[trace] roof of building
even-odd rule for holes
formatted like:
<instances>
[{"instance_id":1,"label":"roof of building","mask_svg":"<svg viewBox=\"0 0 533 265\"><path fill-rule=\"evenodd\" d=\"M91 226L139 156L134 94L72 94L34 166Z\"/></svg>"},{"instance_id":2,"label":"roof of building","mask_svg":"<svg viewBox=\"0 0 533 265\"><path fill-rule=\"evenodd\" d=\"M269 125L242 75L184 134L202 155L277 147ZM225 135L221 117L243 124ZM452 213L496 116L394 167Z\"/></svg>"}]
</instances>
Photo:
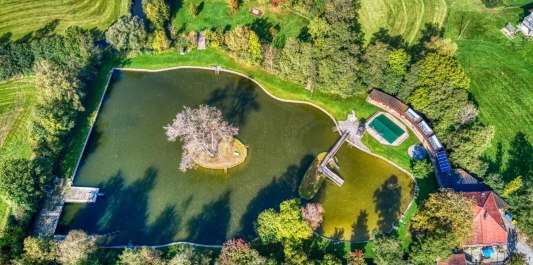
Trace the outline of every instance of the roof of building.
<instances>
[{"instance_id":1,"label":"roof of building","mask_svg":"<svg viewBox=\"0 0 533 265\"><path fill-rule=\"evenodd\" d=\"M466 265L466 257L464 253L457 253L459 254L454 254L447 258L447 260L441 262L439 261L438 260L437 265Z\"/></svg>"},{"instance_id":2,"label":"roof of building","mask_svg":"<svg viewBox=\"0 0 533 265\"><path fill-rule=\"evenodd\" d=\"M499 211L500 207L498 202L497 195L491 191L486 191L482 192L467 192L463 195L474 200L476 204L474 208L474 232L469 240L468 239L464 246L494 245L507 243L507 232L501 215Z\"/></svg>"},{"instance_id":3,"label":"roof of building","mask_svg":"<svg viewBox=\"0 0 533 265\"><path fill-rule=\"evenodd\" d=\"M373 100L378 101L383 104L393 109L399 114L403 114L410 108L406 104L392 96L389 95L377 89L374 89L370 92L369 97Z\"/></svg>"}]
</instances>

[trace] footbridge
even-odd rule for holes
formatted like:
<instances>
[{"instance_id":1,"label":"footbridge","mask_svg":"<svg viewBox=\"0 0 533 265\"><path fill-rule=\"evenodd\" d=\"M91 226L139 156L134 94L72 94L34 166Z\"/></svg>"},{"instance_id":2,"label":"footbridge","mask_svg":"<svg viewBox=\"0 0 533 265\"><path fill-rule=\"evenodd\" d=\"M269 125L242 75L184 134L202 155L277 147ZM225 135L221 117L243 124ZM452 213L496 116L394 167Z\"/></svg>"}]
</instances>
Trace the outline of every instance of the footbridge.
<instances>
[{"instance_id":1,"label":"footbridge","mask_svg":"<svg viewBox=\"0 0 533 265\"><path fill-rule=\"evenodd\" d=\"M319 166L319 171L321 172L327 177L335 183L336 185L341 186L343 185L344 181L340 176L327 167L330 162L330 161L334 161L334 158L336 154L341 147L342 145L347 139L350 133L348 131L344 132L340 138L326 156Z\"/></svg>"}]
</instances>

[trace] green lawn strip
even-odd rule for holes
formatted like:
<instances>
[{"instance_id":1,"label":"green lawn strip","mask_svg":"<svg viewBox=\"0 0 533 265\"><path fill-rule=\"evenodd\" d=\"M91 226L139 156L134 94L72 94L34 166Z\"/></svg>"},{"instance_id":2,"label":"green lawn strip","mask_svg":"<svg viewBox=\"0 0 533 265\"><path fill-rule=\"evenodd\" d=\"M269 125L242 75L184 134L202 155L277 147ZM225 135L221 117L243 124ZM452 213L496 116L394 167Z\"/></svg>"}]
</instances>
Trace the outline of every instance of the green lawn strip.
<instances>
[{"instance_id":1,"label":"green lawn strip","mask_svg":"<svg viewBox=\"0 0 533 265\"><path fill-rule=\"evenodd\" d=\"M7 225L9 220L10 213L10 209L6 202L0 199L0 234L3 232Z\"/></svg>"},{"instance_id":2,"label":"green lawn strip","mask_svg":"<svg viewBox=\"0 0 533 265\"><path fill-rule=\"evenodd\" d=\"M278 28L277 36L280 38L297 37L301 31L308 23L307 19L290 13L286 10L282 8L274 8L269 5L262 5L255 1L244 2L235 15L231 15L227 1L221 0L211 0L209 1L195 0L184 2L183 6L179 7L172 21L174 26L180 31L197 31L214 28L229 29L239 25L247 25L255 31L261 39L272 41L272 35L269 31L270 27ZM192 17L189 11L189 6L191 2L198 7L200 12L196 18ZM247 12L252 8L257 8L265 12L262 17L258 17Z\"/></svg>"},{"instance_id":3,"label":"green lawn strip","mask_svg":"<svg viewBox=\"0 0 533 265\"><path fill-rule=\"evenodd\" d=\"M97 28L103 31L118 18L128 13L130 7L131 1L125 0L83 0L79 1L75 0L52 0L38 1L33 0L29 1L2 1L0 11L0 36L5 33L12 34L11 39L16 40L30 33L49 27L48 29L57 32L61 32L69 26L79 26L90 29ZM56 27L50 27L50 23L55 20L59 22Z\"/></svg>"},{"instance_id":4,"label":"green lawn strip","mask_svg":"<svg viewBox=\"0 0 533 265\"><path fill-rule=\"evenodd\" d=\"M34 95L35 89L34 81L33 77L25 77L27 78L16 79L0 82L0 128L2 139L0 149L0 159L17 158L24 158L29 159L32 155L31 147L29 142L30 124L33 107L35 103Z\"/></svg>"},{"instance_id":5,"label":"green lawn strip","mask_svg":"<svg viewBox=\"0 0 533 265\"><path fill-rule=\"evenodd\" d=\"M410 158L408 155L408 148L413 145L419 143L418 139L414 135L411 131L408 131L409 135L400 145L396 146L391 146L382 144L368 134L365 134L362 139L363 143L372 150L372 152L378 155L383 156L390 160L399 166L408 171L410 170Z\"/></svg>"}]
</instances>

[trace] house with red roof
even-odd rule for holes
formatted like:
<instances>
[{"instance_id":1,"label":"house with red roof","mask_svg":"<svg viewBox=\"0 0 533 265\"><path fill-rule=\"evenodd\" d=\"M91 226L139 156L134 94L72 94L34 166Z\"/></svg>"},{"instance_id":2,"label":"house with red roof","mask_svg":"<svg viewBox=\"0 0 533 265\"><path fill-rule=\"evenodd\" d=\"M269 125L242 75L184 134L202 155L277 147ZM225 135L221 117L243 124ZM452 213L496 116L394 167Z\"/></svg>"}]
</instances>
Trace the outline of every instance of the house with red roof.
<instances>
[{"instance_id":1,"label":"house with red roof","mask_svg":"<svg viewBox=\"0 0 533 265\"><path fill-rule=\"evenodd\" d=\"M456 253L458 254L454 254L443 261L437 261L437 265L467 265L467 263L465 253Z\"/></svg>"},{"instance_id":2,"label":"house with red roof","mask_svg":"<svg viewBox=\"0 0 533 265\"><path fill-rule=\"evenodd\" d=\"M475 203L474 214L474 230L471 237L464 244L465 247L479 247L501 245L507 245L507 238L508 240L507 231L500 210L507 208L507 204L497 195L491 191L485 191L481 192L468 192L464 193L464 196L473 199Z\"/></svg>"}]
</instances>

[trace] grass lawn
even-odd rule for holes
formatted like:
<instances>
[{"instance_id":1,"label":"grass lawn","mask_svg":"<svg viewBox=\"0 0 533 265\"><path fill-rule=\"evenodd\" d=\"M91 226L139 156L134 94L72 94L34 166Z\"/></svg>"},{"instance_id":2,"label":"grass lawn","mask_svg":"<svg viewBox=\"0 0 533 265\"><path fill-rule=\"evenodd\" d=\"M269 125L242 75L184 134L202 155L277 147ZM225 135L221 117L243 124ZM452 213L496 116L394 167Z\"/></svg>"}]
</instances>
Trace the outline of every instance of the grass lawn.
<instances>
[{"instance_id":1,"label":"grass lawn","mask_svg":"<svg viewBox=\"0 0 533 265\"><path fill-rule=\"evenodd\" d=\"M256 32L261 39L271 41L273 36L269 31L270 26L276 28L278 32L276 37L280 40L290 37L297 37L300 32L308 23L307 19L289 12L280 8L274 8L269 5L261 5L254 1L245 1L234 16L230 15L230 10L226 0L211 0L205 1L197 0L185 1L183 6L174 7L177 9L175 17L173 19L173 25L180 31L196 31L214 28L229 29L237 25L247 25ZM193 18L189 11L189 6L191 2L198 6L199 13L197 17ZM264 15L260 17L247 13L250 8L257 8L264 11Z\"/></svg>"},{"instance_id":2,"label":"grass lawn","mask_svg":"<svg viewBox=\"0 0 533 265\"><path fill-rule=\"evenodd\" d=\"M507 6L494 9L487 9L482 4L472 0L451 1L452 11L449 17L446 34L457 42L459 48L457 56L471 81L470 91L479 107L480 115L480 121L488 125L496 126L496 133L492 142L492 146L486 153L488 159L493 161L501 159L503 163L500 168L502 171L505 167L509 145L519 131L525 133L529 140L533 142L533 87L530 82L533 78L533 59L531 55L533 51L533 42L524 41L520 32L514 40L509 40L498 30L508 22L516 25L525 13L524 4L531 1L517 0L507 0ZM503 157L497 154L500 144Z\"/></svg>"},{"instance_id":3,"label":"grass lawn","mask_svg":"<svg viewBox=\"0 0 533 265\"><path fill-rule=\"evenodd\" d=\"M18 0L6 0L0 2L0 36L6 33L12 33L11 39L17 39L22 37L29 33L45 28L60 32L70 26L81 26L85 28L97 28L101 30L105 29L119 17L128 13L131 1L123 0ZM59 22L54 29L54 19Z\"/></svg>"},{"instance_id":4,"label":"grass lawn","mask_svg":"<svg viewBox=\"0 0 533 265\"><path fill-rule=\"evenodd\" d=\"M6 226L8 223L10 214L10 210L7 204L2 200L0 200L0 234L3 232L6 227Z\"/></svg>"},{"instance_id":5,"label":"grass lawn","mask_svg":"<svg viewBox=\"0 0 533 265\"><path fill-rule=\"evenodd\" d=\"M361 0L360 21L367 40L371 38L373 34L381 28L387 29L392 36L401 35L409 43L413 43L419 35L421 29L428 23L436 24L442 26L445 20L447 13L447 6L445 0Z\"/></svg>"},{"instance_id":6,"label":"grass lawn","mask_svg":"<svg viewBox=\"0 0 533 265\"><path fill-rule=\"evenodd\" d=\"M30 158L32 153L29 141L29 122L31 117L32 107L34 104L34 94L35 88L33 78L23 78L0 82L0 159L13 158Z\"/></svg>"}]
</instances>

